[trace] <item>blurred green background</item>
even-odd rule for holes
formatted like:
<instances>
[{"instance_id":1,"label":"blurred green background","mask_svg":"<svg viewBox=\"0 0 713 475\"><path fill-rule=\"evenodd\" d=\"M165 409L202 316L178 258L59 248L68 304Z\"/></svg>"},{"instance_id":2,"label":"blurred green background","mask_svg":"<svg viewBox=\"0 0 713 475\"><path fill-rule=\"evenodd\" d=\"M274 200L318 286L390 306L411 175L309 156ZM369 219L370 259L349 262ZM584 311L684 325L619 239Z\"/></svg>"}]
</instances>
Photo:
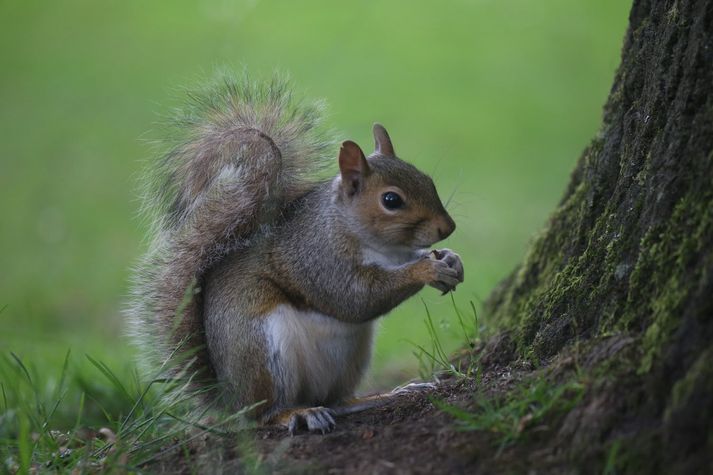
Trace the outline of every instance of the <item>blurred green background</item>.
<instances>
[{"instance_id":1,"label":"blurred green background","mask_svg":"<svg viewBox=\"0 0 713 475\"><path fill-rule=\"evenodd\" d=\"M560 196L580 152L597 131L602 107L617 65L630 2L618 0L471 0L430 2L394 1L76 1L51 2L7 0L0 2L0 201L3 205L0 241L0 346L4 355L14 352L31 367L34 377L51 386L68 348L72 349L71 369L85 391L101 391L100 377L83 356L88 353L128 378L134 354L125 337L120 312L130 267L145 247L143 223L137 217L137 180L144 160L153 154L149 141L160 137L156 122L181 100L179 87L196 83L219 66L246 67L254 76L269 77L274 70L290 73L300 94L328 100L329 125L371 150L370 126L375 120L387 125L399 154L433 176L444 199L455 193L449 208L459 227L445 245L462 253L467 279L454 295L459 306L467 309L471 300L477 303L517 264L531 235L540 228ZM422 298L428 306L450 350L460 343L450 300L428 288L384 319L367 387L385 387L416 373L412 342L428 345ZM4 387L13 386L6 371Z\"/></svg>"}]
</instances>

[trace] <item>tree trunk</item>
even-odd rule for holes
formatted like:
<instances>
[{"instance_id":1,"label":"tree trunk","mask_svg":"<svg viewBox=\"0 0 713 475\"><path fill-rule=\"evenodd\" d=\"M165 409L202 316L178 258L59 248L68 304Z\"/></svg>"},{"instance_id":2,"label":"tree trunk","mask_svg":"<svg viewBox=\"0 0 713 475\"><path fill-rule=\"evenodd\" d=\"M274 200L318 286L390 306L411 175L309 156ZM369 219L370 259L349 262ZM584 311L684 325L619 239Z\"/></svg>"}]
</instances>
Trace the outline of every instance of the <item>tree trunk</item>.
<instances>
[{"instance_id":1,"label":"tree trunk","mask_svg":"<svg viewBox=\"0 0 713 475\"><path fill-rule=\"evenodd\" d=\"M491 294L488 304L490 314L508 329L514 353L542 365L576 344L587 348L585 356L597 381L577 417L587 419L596 405L597 423L569 429L573 451L585 451L594 443L617 440L621 462L633 472L710 469L713 450L713 3L709 0L634 0L619 69L604 111L602 128L580 158L562 200L540 235L533 241L523 263Z\"/></svg>"}]
</instances>

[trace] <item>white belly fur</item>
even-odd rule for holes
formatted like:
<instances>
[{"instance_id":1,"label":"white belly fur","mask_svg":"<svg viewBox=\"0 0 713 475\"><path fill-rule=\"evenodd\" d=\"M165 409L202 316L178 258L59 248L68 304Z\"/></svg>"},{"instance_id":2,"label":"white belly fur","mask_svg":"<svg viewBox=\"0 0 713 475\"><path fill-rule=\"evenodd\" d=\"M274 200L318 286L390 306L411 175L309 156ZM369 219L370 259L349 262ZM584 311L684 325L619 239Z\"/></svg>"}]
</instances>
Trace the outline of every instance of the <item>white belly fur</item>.
<instances>
[{"instance_id":1,"label":"white belly fur","mask_svg":"<svg viewBox=\"0 0 713 475\"><path fill-rule=\"evenodd\" d=\"M358 323L346 323L316 312L300 311L288 305L280 305L265 319L264 328L269 354L269 368L272 374L275 387L276 403L281 406L320 405L332 403L344 397L350 397L368 365L371 352L374 322Z\"/></svg>"}]
</instances>

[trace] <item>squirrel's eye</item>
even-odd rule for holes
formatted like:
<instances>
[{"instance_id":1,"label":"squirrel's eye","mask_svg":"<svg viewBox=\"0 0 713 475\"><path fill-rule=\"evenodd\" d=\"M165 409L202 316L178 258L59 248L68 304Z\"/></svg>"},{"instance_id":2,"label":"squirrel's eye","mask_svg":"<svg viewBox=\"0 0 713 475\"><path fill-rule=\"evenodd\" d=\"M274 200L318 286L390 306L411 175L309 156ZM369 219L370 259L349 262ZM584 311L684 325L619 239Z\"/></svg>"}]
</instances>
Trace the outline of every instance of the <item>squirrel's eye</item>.
<instances>
[{"instance_id":1,"label":"squirrel's eye","mask_svg":"<svg viewBox=\"0 0 713 475\"><path fill-rule=\"evenodd\" d=\"M397 193L389 191L382 195L382 202L385 208L389 210L394 210L402 207L404 203L402 198Z\"/></svg>"}]
</instances>

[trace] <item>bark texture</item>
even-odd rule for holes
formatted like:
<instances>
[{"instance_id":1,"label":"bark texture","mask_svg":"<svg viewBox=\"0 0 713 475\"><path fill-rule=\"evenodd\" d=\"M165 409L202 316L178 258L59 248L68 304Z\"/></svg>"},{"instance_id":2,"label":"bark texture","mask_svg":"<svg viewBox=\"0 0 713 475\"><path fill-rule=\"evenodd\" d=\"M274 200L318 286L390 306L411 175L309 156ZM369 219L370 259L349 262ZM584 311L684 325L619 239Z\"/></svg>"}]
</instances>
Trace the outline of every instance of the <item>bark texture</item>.
<instances>
[{"instance_id":1,"label":"bark texture","mask_svg":"<svg viewBox=\"0 0 713 475\"><path fill-rule=\"evenodd\" d=\"M581 420L596 404L597 425L586 424L587 434L577 431L575 422L562 433L571 437L573 455L607 439L619 441L619 462L633 471L661 471L670 466L676 472L712 467L708 454L713 453L713 3L709 0L634 0L619 68L604 111L602 128L580 158L562 200L542 232L531 245L524 262L495 291L489 300L489 313L508 328L513 354L543 365L566 349L578 344L601 349L601 342L616 339L625 350L598 356L593 374L601 381L579 415Z\"/></svg>"}]
</instances>

